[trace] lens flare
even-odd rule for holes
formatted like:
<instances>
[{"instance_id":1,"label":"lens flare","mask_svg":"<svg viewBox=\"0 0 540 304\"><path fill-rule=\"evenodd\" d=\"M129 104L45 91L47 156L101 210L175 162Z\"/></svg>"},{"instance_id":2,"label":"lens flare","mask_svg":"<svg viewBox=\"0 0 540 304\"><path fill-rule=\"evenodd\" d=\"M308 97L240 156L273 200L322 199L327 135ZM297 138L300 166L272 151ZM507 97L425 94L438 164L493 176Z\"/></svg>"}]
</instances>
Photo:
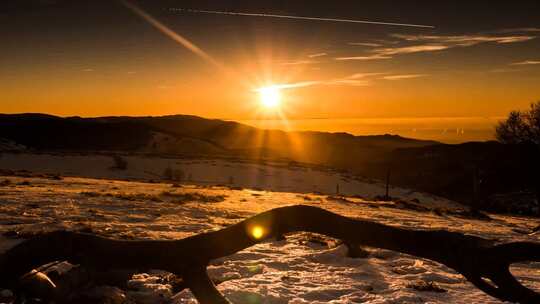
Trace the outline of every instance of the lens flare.
<instances>
[{"instance_id":1,"label":"lens flare","mask_svg":"<svg viewBox=\"0 0 540 304\"><path fill-rule=\"evenodd\" d=\"M260 226L254 226L251 230L251 235L254 239L258 240L260 239L264 236L265 232L264 228Z\"/></svg>"}]
</instances>

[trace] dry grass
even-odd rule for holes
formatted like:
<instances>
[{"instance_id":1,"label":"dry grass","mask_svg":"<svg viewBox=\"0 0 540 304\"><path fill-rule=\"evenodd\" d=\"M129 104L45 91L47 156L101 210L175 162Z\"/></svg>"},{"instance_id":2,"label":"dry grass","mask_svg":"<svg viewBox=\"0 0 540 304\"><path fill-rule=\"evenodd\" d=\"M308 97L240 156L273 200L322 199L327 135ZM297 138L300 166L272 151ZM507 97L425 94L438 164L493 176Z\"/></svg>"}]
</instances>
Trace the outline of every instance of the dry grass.
<instances>
[{"instance_id":1,"label":"dry grass","mask_svg":"<svg viewBox=\"0 0 540 304\"><path fill-rule=\"evenodd\" d=\"M173 200L177 203L195 202L214 203L224 201L226 197L225 195L207 195L202 193L194 192L175 192L165 191L158 195L153 194L137 193L102 193L90 191L84 191L79 194L89 197L109 197L129 201L143 201L162 202L166 199Z\"/></svg>"},{"instance_id":2,"label":"dry grass","mask_svg":"<svg viewBox=\"0 0 540 304\"><path fill-rule=\"evenodd\" d=\"M101 193L89 191L84 191L79 194L89 197L110 197L122 200L133 201L146 201L161 202L163 201L159 196L155 195L140 193Z\"/></svg>"},{"instance_id":3,"label":"dry grass","mask_svg":"<svg viewBox=\"0 0 540 304\"><path fill-rule=\"evenodd\" d=\"M225 200L226 196L224 195L208 195L196 192L187 192L183 193L175 192L164 191L161 195L165 197L169 197L179 201L180 202L196 202L215 203L220 202Z\"/></svg>"}]
</instances>

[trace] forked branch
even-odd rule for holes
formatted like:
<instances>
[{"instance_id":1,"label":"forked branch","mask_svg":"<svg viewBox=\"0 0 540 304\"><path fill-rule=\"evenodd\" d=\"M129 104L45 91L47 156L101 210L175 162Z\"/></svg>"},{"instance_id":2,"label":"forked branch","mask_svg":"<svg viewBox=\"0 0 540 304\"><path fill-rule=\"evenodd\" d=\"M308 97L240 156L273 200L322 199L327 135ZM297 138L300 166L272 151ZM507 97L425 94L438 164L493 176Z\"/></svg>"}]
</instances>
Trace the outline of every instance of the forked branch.
<instances>
[{"instance_id":1,"label":"forked branch","mask_svg":"<svg viewBox=\"0 0 540 304\"><path fill-rule=\"evenodd\" d=\"M227 256L266 240L291 232L304 231L322 234L350 243L392 250L436 261L456 270L463 275L477 287L488 294L501 300L522 303L540 303L540 295L520 284L509 271L509 264L528 261L540 261L540 244L523 242L498 245L493 241L473 236L441 230L435 231L409 230L367 221L351 219L313 206L289 206L275 209L259 214L221 230L202 234L175 241L135 241L113 240L93 235L62 231L45 234L26 241L13 248L0 257L0 287L14 288L18 278L32 269L51 261L65 260L82 265L89 269L131 269L135 270L162 269L182 276L200 303L229 303L217 290L206 274L206 267L211 260Z\"/></svg>"}]
</instances>

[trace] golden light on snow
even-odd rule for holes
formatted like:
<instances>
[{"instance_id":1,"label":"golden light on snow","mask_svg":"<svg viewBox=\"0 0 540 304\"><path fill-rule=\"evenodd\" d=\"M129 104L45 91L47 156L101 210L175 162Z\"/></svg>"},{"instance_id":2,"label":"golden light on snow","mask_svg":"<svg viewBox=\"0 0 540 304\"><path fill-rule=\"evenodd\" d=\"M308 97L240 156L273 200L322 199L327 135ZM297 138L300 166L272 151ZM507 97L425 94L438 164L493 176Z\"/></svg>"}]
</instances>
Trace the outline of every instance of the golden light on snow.
<instances>
[{"instance_id":1,"label":"golden light on snow","mask_svg":"<svg viewBox=\"0 0 540 304\"><path fill-rule=\"evenodd\" d=\"M277 86L269 86L261 88L260 87L257 91L259 94L259 99L261 104L264 108L269 109L269 110L278 108L281 104L281 95L280 88Z\"/></svg>"},{"instance_id":2,"label":"golden light on snow","mask_svg":"<svg viewBox=\"0 0 540 304\"><path fill-rule=\"evenodd\" d=\"M257 240L261 239L264 236L265 232L264 228L260 226L253 226L250 232L252 237Z\"/></svg>"}]
</instances>

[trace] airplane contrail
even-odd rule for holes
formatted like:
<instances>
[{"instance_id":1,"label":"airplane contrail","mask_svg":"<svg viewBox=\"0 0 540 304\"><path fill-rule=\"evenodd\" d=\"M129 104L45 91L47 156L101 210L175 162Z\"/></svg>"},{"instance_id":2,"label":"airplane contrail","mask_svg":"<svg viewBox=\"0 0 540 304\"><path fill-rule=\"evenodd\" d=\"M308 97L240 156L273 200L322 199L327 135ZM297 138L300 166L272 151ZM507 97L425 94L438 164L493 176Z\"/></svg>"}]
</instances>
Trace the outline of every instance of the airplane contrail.
<instances>
[{"instance_id":1,"label":"airplane contrail","mask_svg":"<svg viewBox=\"0 0 540 304\"><path fill-rule=\"evenodd\" d=\"M122 4L129 9L134 13L146 21L158 30L193 53L206 61L222 70L225 70L225 67L202 49L186 38L179 34L175 32L171 29L137 6L133 4L127 0L121 0Z\"/></svg>"},{"instance_id":2,"label":"airplane contrail","mask_svg":"<svg viewBox=\"0 0 540 304\"><path fill-rule=\"evenodd\" d=\"M231 12L223 11L201 10L194 9L176 8L170 8L171 12L172 11L192 13L215 14L223 15L240 16L263 17L272 18L295 19L300 20L323 21L333 22L352 23L369 24L391 26L411 27L422 28L435 28L435 26L427 25L414 24L402 23L384 22L364 20L345 19L333 18L310 17L304 16L282 15L273 14L257 13L249 13Z\"/></svg>"}]
</instances>

